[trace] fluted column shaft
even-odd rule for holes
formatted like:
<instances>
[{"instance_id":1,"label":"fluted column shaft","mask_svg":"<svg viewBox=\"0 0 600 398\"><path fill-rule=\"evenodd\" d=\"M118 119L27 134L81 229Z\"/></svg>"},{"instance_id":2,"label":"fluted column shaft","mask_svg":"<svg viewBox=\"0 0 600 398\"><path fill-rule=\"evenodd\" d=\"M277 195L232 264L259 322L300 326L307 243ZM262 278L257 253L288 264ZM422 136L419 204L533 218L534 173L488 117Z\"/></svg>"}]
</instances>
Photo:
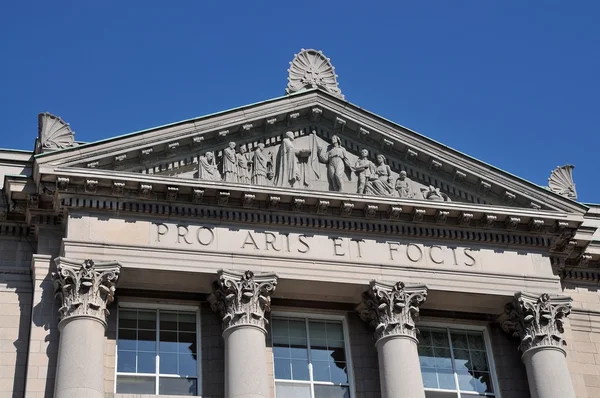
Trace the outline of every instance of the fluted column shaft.
<instances>
[{"instance_id":1,"label":"fluted column shaft","mask_svg":"<svg viewBox=\"0 0 600 398\"><path fill-rule=\"evenodd\" d=\"M54 275L55 293L61 301L59 329L60 334L54 398L104 398L104 340L106 328L107 305L112 302L121 266L117 263L96 264L90 260L82 262L60 258L56 259L57 271Z\"/></svg>"},{"instance_id":2,"label":"fluted column shaft","mask_svg":"<svg viewBox=\"0 0 600 398\"><path fill-rule=\"evenodd\" d=\"M265 315L270 309L270 296L274 292L277 282L277 276L273 274L267 274L255 275L251 270L243 273L221 270L218 274L218 280L213 283L213 293L209 299L212 309L221 316L225 349L225 398L267 398L271 396L267 365L265 336L267 332Z\"/></svg>"},{"instance_id":3,"label":"fluted column shaft","mask_svg":"<svg viewBox=\"0 0 600 398\"><path fill-rule=\"evenodd\" d=\"M381 397L388 398L408 397L415 398L425 398L417 347L417 329L415 324L419 317L419 306L426 300L427 290L425 285L406 286L402 283L388 284L372 281L369 288L363 295L363 300L357 309L362 319L372 325L375 329L376 348L378 353L381 393Z\"/></svg>"},{"instance_id":4,"label":"fluted column shaft","mask_svg":"<svg viewBox=\"0 0 600 398\"><path fill-rule=\"evenodd\" d=\"M501 319L501 323L504 330L521 339L519 347L522 353L522 359L526 368L531 398L576 398L566 361L566 352L562 347L566 344L563 338L563 321L569 315L571 307L571 301L570 297L558 296L552 297L547 294L537 295L521 292L516 294L513 301L506 306L505 312Z\"/></svg>"}]
</instances>

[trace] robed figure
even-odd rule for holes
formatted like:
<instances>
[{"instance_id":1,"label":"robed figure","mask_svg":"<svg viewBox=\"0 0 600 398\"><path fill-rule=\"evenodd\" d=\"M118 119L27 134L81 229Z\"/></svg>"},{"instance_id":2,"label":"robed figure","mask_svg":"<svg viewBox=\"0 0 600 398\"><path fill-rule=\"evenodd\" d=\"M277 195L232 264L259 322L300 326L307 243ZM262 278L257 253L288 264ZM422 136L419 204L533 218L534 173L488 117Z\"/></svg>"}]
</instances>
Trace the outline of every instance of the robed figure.
<instances>
[{"instance_id":1,"label":"robed figure","mask_svg":"<svg viewBox=\"0 0 600 398\"><path fill-rule=\"evenodd\" d=\"M223 169L224 181L229 182L238 182L238 165L237 158L235 150L236 145L235 142L230 142L227 149L226 147L223 151Z\"/></svg>"},{"instance_id":2,"label":"robed figure","mask_svg":"<svg viewBox=\"0 0 600 398\"><path fill-rule=\"evenodd\" d=\"M377 157L377 162L370 175L366 185L365 193L370 195L383 196L394 196L394 187L392 184L392 175L391 168L387 164L385 156L380 153Z\"/></svg>"},{"instance_id":3,"label":"robed figure","mask_svg":"<svg viewBox=\"0 0 600 398\"><path fill-rule=\"evenodd\" d=\"M198 178L201 179L211 181L221 181L221 176L215 163L214 153L209 151L210 152L206 152L204 156L200 156L198 160L199 167L198 174Z\"/></svg>"},{"instance_id":4,"label":"robed figure","mask_svg":"<svg viewBox=\"0 0 600 398\"><path fill-rule=\"evenodd\" d=\"M276 162L276 173L274 183L275 186L286 187L296 187L298 182L300 181L300 172L294 144L294 136L293 132L289 131L285 133L285 137L282 142L278 150Z\"/></svg>"},{"instance_id":5,"label":"robed figure","mask_svg":"<svg viewBox=\"0 0 600 398\"><path fill-rule=\"evenodd\" d=\"M268 161L267 157L263 151L265 146L264 143L259 143L257 148L254 152L253 156L252 179L252 183L256 185L266 185L267 183Z\"/></svg>"},{"instance_id":6,"label":"robed figure","mask_svg":"<svg viewBox=\"0 0 600 398\"><path fill-rule=\"evenodd\" d=\"M331 144L326 147L319 147L318 152L318 160L323 163L327 164L327 174L329 185L329 190L339 192L343 190L343 183L344 179L350 179L350 174L346 171L351 171L352 167L347 157L346 150L341 145L341 140L337 135L333 135L331 139Z\"/></svg>"}]
</instances>

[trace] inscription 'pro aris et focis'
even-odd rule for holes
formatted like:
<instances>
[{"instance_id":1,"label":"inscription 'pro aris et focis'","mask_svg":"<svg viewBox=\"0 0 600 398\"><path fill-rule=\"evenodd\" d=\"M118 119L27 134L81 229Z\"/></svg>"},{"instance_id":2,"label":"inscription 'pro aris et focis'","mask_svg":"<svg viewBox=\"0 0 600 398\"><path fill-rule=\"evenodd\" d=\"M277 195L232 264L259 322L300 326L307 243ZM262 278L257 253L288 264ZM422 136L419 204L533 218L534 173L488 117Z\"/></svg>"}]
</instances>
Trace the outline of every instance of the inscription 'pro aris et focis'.
<instances>
[{"instance_id":1,"label":"inscription 'pro aris et focis'","mask_svg":"<svg viewBox=\"0 0 600 398\"><path fill-rule=\"evenodd\" d=\"M153 241L158 245L186 247L194 250L226 253L253 254L262 256L311 259L319 259L329 261L347 261L368 263L429 266L434 267L475 267L479 265L477 251L469 247L453 247L396 240L374 239L360 239L342 236L315 234L290 233L246 228L233 229L219 226L155 223L153 227Z\"/></svg>"}]
</instances>

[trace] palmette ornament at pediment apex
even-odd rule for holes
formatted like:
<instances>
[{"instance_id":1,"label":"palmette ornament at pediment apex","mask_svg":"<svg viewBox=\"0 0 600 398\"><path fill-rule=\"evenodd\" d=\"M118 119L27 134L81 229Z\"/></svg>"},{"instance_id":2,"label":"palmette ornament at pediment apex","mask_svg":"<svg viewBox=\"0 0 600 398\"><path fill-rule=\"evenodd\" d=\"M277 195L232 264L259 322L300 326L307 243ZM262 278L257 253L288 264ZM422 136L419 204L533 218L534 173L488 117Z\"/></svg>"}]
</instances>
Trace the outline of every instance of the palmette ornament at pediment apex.
<instances>
[{"instance_id":1,"label":"palmette ornament at pediment apex","mask_svg":"<svg viewBox=\"0 0 600 398\"><path fill-rule=\"evenodd\" d=\"M38 148L36 148L39 153L44 150L56 150L71 147L75 145L74 137L74 133L71 129L68 123L64 122L60 117L59 117L46 112L38 114Z\"/></svg>"},{"instance_id":2,"label":"palmette ornament at pediment apex","mask_svg":"<svg viewBox=\"0 0 600 398\"><path fill-rule=\"evenodd\" d=\"M573 178L573 173L574 165L565 165L563 166L558 166L552 171L548 181L549 182L548 187L551 191L567 198L575 200L577 199L577 195Z\"/></svg>"},{"instance_id":3,"label":"palmette ornament at pediment apex","mask_svg":"<svg viewBox=\"0 0 600 398\"><path fill-rule=\"evenodd\" d=\"M295 55L288 70L288 84L285 92L289 94L300 91L304 89L319 88L324 90L335 96L344 99L338 84L335 69L331 63L329 58L325 57L321 51L311 49L307 50L303 49L299 53Z\"/></svg>"},{"instance_id":4,"label":"palmette ornament at pediment apex","mask_svg":"<svg viewBox=\"0 0 600 398\"><path fill-rule=\"evenodd\" d=\"M357 310L362 320L370 324L375 330L375 341L387 336L400 335L406 335L416 339L418 332L416 325L419 319L420 306L425 302L427 295L427 287L423 285L407 286L401 282L391 284L379 282L372 280L367 291L363 292L362 301L358 306Z\"/></svg>"},{"instance_id":5,"label":"palmette ornament at pediment apex","mask_svg":"<svg viewBox=\"0 0 600 398\"><path fill-rule=\"evenodd\" d=\"M253 325L261 328L266 331L267 321L264 314L270 310L271 296L276 289L278 278L274 273L256 274L249 270L242 273L235 271L220 270L218 274L218 278L213 284L213 293L208 297L211 307L221 318L223 330L237 325Z\"/></svg>"},{"instance_id":6,"label":"palmette ornament at pediment apex","mask_svg":"<svg viewBox=\"0 0 600 398\"><path fill-rule=\"evenodd\" d=\"M504 313L497 319L504 331L520 338L521 342L519 348L523 354L527 349L543 346L551 346L562 347L566 345L563 337L564 329L564 320L571 313L571 297L561 296L552 297L546 293L539 295L521 292L516 294L512 302L507 304Z\"/></svg>"},{"instance_id":7,"label":"palmette ornament at pediment apex","mask_svg":"<svg viewBox=\"0 0 600 398\"><path fill-rule=\"evenodd\" d=\"M52 274L55 290L55 297L61 300L61 306L59 310L59 316L61 321L73 316L93 316L105 324L108 313L107 307L114 299L114 295L119 277L121 266L118 262L102 263L97 264L88 259L82 262L74 261L63 258L56 258L57 272Z\"/></svg>"}]
</instances>

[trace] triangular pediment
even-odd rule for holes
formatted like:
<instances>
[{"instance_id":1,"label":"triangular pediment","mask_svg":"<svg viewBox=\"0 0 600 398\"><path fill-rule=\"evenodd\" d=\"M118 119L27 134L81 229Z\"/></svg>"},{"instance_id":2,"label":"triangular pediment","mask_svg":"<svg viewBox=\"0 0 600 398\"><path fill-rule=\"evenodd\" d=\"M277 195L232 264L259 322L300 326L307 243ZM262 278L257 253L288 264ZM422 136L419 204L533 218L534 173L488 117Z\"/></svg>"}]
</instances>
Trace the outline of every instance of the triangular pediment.
<instances>
[{"instance_id":1,"label":"triangular pediment","mask_svg":"<svg viewBox=\"0 0 600 398\"><path fill-rule=\"evenodd\" d=\"M301 190L315 194L323 192L413 200L447 201L510 207L528 208L581 213L585 211L582 205L449 148L320 90L312 90L212 115L76 147L38 155L36 161L39 172L59 174L66 168L92 170L109 174L118 173L120 179L127 175L165 176L193 182L198 184L221 182L246 190L249 185L270 188ZM340 137L339 147L331 144L333 136ZM387 164L380 164L377 155L384 155ZM361 159L362 149L368 150L368 156ZM228 149L230 141L236 144L234 150ZM293 138L285 134L292 131Z\"/></svg>"}]
</instances>

